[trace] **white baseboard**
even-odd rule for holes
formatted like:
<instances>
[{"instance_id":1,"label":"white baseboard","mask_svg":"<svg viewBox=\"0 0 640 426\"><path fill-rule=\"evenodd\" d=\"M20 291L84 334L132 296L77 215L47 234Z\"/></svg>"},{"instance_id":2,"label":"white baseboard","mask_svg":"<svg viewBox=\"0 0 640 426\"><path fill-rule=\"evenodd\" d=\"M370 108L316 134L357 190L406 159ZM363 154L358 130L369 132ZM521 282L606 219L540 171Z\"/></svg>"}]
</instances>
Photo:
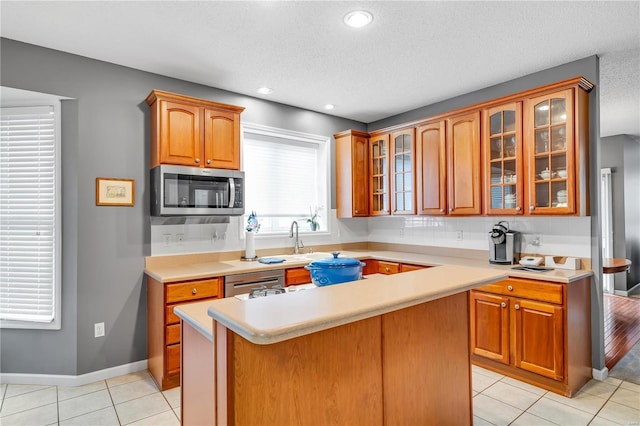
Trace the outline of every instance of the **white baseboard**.
<instances>
[{"instance_id":1,"label":"white baseboard","mask_svg":"<svg viewBox=\"0 0 640 426\"><path fill-rule=\"evenodd\" d=\"M614 294L616 295L628 297L635 294L640 294L640 282L633 287L626 291L622 290L614 290Z\"/></svg>"},{"instance_id":2,"label":"white baseboard","mask_svg":"<svg viewBox=\"0 0 640 426\"><path fill-rule=\"evenodd\" d=\"M12 373L0 373L0 383L5 384L45 385L50 386L79 386L91 383L145 370L147 369L147 359L135 362L105 369L76 376L68 375L34 374Z\"/></svg>"},{"instance_id":3,"label":"white baseboard","mask_svg":"<svg viewBox=\"0 0 640 426\"><path fill-rule=\"evenodd\" d=\"M600 381L604 381L608 376L609 371L607 367L602 368L604 369L598 370L592 367L592 375L594 379Z\"/></svg>"}]
</instances>

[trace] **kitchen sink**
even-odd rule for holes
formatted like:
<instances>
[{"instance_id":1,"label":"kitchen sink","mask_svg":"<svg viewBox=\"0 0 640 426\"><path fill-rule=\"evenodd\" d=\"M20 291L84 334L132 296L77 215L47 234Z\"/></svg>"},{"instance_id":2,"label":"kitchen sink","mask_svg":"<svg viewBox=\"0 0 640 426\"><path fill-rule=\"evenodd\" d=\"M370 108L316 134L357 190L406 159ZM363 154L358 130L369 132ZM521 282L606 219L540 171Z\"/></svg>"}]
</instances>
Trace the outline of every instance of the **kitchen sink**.
<instances>
[{"instance_id":1,"label":"kitchen sink","mask_svg":"<svg viewBox=\"0 0 640 426\"><path fill-rule=\"evenodd\" d=\"M317 259L330 258L332 257L332 254L327 252L315 252L311 253L303 253L290 255L278 256L287 260L296 261L312 261Z\"/></svg>"}]
</instances>

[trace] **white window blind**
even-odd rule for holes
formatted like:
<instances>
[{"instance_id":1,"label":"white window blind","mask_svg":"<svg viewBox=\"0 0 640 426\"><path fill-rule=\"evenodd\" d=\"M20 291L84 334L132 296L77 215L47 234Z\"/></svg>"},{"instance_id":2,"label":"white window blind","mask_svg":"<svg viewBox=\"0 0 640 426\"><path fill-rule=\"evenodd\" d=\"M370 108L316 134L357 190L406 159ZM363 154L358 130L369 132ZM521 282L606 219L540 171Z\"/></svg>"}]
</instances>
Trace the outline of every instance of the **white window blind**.
<instances>
[{"instance_id":1,"label":"white window blind","mask_svg":"<svg viewBox=\"0 0 640 426\"><path fill-rule=\"evenodd\" d=\"M301 231L311 230L305 220L311 216L311 211L319 210L320 229L326 231L326 216L323 209L327 202L328 139L321 137L305 137L283 130L279 133L275 130L255 132L245 127L243 134L243 169L245 173L245 207L246 216L255 210L261 225L260 233L277 232L288 232L292 220L298 220Z\"/></svg>"},{"instance_id":2,"label":"white window blind","mask_svg":"<svg viewBox=\"0 0 640 426\"><path fill-rule=\"evenodd\" d=\"M52 323L55 319L58 293L56 289L58 272L57 267L57 222L57 143L55 110L53 106L0 108L0 320Z\"/></svg>"}]
</instances>

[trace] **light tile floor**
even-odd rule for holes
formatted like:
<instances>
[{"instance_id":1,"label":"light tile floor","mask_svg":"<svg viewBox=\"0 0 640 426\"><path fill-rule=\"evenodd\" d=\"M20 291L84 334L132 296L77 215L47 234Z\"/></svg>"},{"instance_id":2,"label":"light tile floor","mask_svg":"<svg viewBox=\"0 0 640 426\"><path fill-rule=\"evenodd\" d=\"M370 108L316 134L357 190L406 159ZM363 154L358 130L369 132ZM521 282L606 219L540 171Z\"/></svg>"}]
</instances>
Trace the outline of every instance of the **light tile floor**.
<instances>
[{"instance_id":1,"label":"light tile floor","mask_svg":"<svg viewBox=\"0 0 640 426\"><path fill-rule=\"evenodd\" d=\"M151 425L156 426L179 425L180 409L180 389L176 388L161 393L147 372L143 371L77 387L16 385L0 385L0 426L19 425L37 426L54 425ZM592 380L575 396L570 399L475 366L472 371L474 425L622 425L640 425L640 385L611 377L602 382Z\"/></svg>"}]
</instances>

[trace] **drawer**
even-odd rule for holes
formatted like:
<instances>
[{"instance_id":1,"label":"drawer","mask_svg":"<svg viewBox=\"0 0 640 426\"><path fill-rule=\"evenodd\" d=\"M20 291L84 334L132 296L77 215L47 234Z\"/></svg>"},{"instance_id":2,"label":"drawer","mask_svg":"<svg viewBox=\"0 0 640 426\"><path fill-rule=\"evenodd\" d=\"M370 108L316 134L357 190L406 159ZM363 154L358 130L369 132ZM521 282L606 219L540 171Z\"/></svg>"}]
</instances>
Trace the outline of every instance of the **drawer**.
<instances>
[{"instance_id":1,"label":"drawer","mask_svg":"<svg viewBox=\"0 0 640 426\"><path fill-rule=\"evenodd\" d=\"M404 264L404 263L400 265L401 272L407 272L416 270L420 270L426 268L426 266L417 265L409 264Z\"/></svg>"},{"instance_id":2,"label":"drawer","mask_svg":"<svg viewBox=\"0 0 640 426\"><path fill-rule=\"evenodd\" d=\"M376 272L383 274L395 274L400 272L400 264L395 262L379 261L378 262L378 271Z\"/></svg>"},{"instance_id":3,"label":"drawer","mask_svg":"<svg viewBox=\"0 0 640 426\"><path fill-rule=\"evenodd\" d=\"M176 374L180 372L180 349L181 345L179 343L172 345L166 347L166 355L167 371L167 375L171 375Z\"/></svg>"},{"instance_id":4,"label":"drawer","mask_svg":"<svg viewBox=\"0 0 640 426\"><path fill-rule=\"evenodd\" d=\"M479 287L476 290L510 296L514 296L534 300L559 304L563 304L563 294L564 284L558 284L541 281L510 278L506 280L500 281Z\"/></svg>"},{"instance_id":5,"label":"drawer","mask_svg":"<svg viewBox=\"0 0 640 426\"><path fill-rule=\"evenodd\" d=\"M166 327L166 344L169 345L177 343L180 343L180 331L181 329L180 324L173 324L175 325L170 325Z\"/></svg>"},{"instance_id":6,"label":"drawer","mask_svg":"<svg viewBox=\"0 0 640 426\"><path fill-rule=\"evenodd\" d=\"M285 270L285 285L291 285L304 284L311 283L310 271L303 268L291 268Z\"/></svg>"},{"instance_id":7,"label":"drawer","mask_svg":"<svg viewBox=\"0 0 640 426\"><path fill-rule=\"evenodd\" d=\"M220 293L220 278L215 278L213 279L171 284L166 284L166 303L173 303L221 296Z\"/></svg>"},{"instance_id":8,"label":"drawer","mask_svg":"<svg viewBox=\"0 0 640 426\"><path fill-rule=\"evenodd\" d=\"M165 324L168 325L172 324L176 324L180 322L180 318L173 312L173 308L177 305L170 305L165 308L166 312L165 316L166 320Z\"/></svg>"}]
</instances>

